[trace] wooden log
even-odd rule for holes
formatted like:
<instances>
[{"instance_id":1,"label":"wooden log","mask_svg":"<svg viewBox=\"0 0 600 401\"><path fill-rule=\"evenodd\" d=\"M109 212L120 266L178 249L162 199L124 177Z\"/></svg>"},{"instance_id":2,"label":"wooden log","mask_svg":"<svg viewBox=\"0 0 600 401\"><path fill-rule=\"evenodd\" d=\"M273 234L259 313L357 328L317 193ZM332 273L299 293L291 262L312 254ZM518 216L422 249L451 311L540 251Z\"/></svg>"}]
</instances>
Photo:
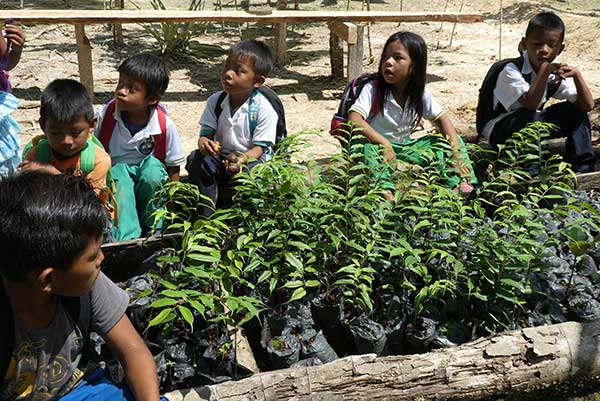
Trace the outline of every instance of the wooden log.
<instances>
[{"instance_id":1,"label":"wooden log","mask_svg":"<svg viewBox=\"0 0 600 401\"><path fill-rule=\"evenodd\" d=\"M559 392L571 396L595 391L600 388L600 339L600 321L584 323L571 322L504 333L460 346L418 355L378 357L372 354L344 358L324 365L262 373L243 380L168 393L167 397L172 401L220 400L225 401L243 400L264 401L291 399L297 401L340 400L441 400L472 401L502 398L509 400L533 396L537 399L555 400L560 398Z\"/></svg>"},{"instance_id":2,"label":"wooden log","mask_svg":"<svg viewBox=\"0 0 600 401\"><path fill-rule=\"evenodd\" d=\"M102 271L115 282L121 282L125 281L132 276L141 272L143 261L159 250L169 247L176 248L181 244L182 233L172 233L155 237L143 238L107 244L103 244L101 248L104 255L104 259L102 265Z\"/></svg>"},{"instance_id":3,"label":"wooden log","mask_svg":"<svg viewBox=\"0 0 600 401\"><path fill-rule=\"evenodd\" d=\"M330 53L331 75L335 77L344 77L344 54L343 43L341 39L337 34L330 30Z\"/></svg>"},{"instance_id":4,"label":"wooden log","mask_svg":"<svg viewBox=\"0 0 600 401\"><path fill-rule=\"evenodd\" d=\"M79 69L80 81L87 90L93 101L94 95L94 88L93 75L91 44L85 34L85 24L75 24L78 64Z\"/></svg>"},{"instance_id":5,"label":"wooden log","mask_svg":"<svg viewBox=\"0 0 600 401\"><path fill-rule=\"evenodd\" d=\"M364 25L357 25L357 39L355 44L348 44L348 52L347 77L349 82L357 76L361 74L362 70L363 54L364 32Z\"/></svg>"},{"instance_id":6,"label":"wooden log","mask_svg":"<svg viewBox=\"0 0 600 401\"><path fill-rule=\"evenodd\" d=\"M120 46L124 44L123 36L122 25L121 23L116 23L114 24L113 25L113 38L115 45ZM115 2L115 8L122 10L124 9L124 0L114 0Z\"/></svg>"},{"instance_id":7,"label":"wooden log","mask_svg":"<svg viewBox=\"0 0 600 401\"><path fill-rule=\"evenodd\" d=\"M600 190L600 172L593 172L589 173L577 174L576 179L577 189L587 191L592 190L596 190L596 191Z\"/></svg>"},{"instance_id":8,"label":"wooden log","mask_svg":"<svg viewBox=\"0 0 600 401\"><path fill-rule=\"evenodd\" d=\"M0 19L13 18L17 23L28 24L54 24L63 23L72 24L139 23L166 22L238 22L242 23L251 22L273 23L282 22L304 22L329 21L366 22L370 21L391 22L420 22L427 21L468 23L483 22L483 15L470 13L433 13L419 12L415 13L386 11L350 11L346 12L326 11L294 11L280 10L274 11L269 14L254 14L243 11L224 11L142 10L0 10Z\"/></svg>"}]
</instances>

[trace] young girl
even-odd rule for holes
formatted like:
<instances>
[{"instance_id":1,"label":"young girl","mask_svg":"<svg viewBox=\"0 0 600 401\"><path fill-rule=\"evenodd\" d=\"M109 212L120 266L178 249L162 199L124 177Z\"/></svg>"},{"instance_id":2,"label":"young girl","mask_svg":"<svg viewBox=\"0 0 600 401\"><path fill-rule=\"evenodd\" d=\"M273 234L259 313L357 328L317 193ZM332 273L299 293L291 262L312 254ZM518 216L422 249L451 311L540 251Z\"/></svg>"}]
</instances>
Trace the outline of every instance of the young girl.
<instances>
[{"instance_id":1,"label":"young girl","mask_svg":"<svg viewBox=\"0 0 600 401\"><path fill-rule=\"evenodd\" d=\"M427 136L413 140L410 135L422 117L434 123L441 134L446 137L452 148L452 163L456 172L451 174L441 171L449 187L464 193L471 192L476 179L463 142L456 133L450 120L441 107L425 88L427 59L427 48L422 36L409 32L397 32L386 41L379 65L377 79L366 84L356 101L349 110L349 120L363 129L362 133L370 143L364 146L365 161L373 173L381 177L384 187L389 190L385 197L391 197L395 188L390 179L390 167L394 167L396 159L424 166L434 159L441 161L445 159L444 152L434 150L438 138ZM380 165L376 160L382 145L384 166ZM373 104L378 105L370 115Z\"/></svg>"},{"instance_id":2,"label":"young girl","mask_svg":"<svg viewBox=\"0 0 600 401\"><path fill-rule=\"evenodd\" d=\"M20 143L19 138L20 127L11 115L18 108L18 100L10 93L2 89L0 92L0 176L5 176L15 172L21 160L19 152ZM3 60L7 51L7 43L4 37L0 36L0 60ZM2 81L0 78L0 86L2 86ZM1 76L3 71L0 71Z\"/></svg>"}]
</instances>

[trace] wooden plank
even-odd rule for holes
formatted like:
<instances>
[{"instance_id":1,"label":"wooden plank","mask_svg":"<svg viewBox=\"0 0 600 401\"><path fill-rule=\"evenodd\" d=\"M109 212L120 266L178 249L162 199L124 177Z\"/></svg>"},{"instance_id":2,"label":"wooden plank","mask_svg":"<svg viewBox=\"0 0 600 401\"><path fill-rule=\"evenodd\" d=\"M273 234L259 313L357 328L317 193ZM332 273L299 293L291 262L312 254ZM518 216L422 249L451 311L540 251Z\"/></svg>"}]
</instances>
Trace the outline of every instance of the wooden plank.
<instances>
[{"instance_id":1,"label":"wooden plank","mask_svg":"<svg viewBox=\"0 0 600 401\"><path fill-rule=\"evenodd\" d=\"M305 11L279 10L273 11L269 14L253 14L243 11L225 11L141 10L0 10L0 20L10 18L21 24L51 24L64 23L73 24L77 23L90 24L119 23L168 22L192 22L196 21L219 22L262 22L267 23L288 22L342 21L353 22L366 22L370 21L391 22L421 22L426 21L470 23L482 22L484 17L480 14L443 12L443 13L377 11Z\"/></svg>"},{"instance_id":2,"label":"wooden plank","mask_svg":"<svg viewBox=\"0 0 600 401\"><path fill-rule=\"evenodd\" d=\"M344 56L343 43L340 37L332 31L330 31L330 53L331 75L335 77L344 77Z\"/></svg>"},{"instance_id":3,"label":"wooden plank","mask_svg":"<svg viewBox=\"0 0 600 401\"><path fill-rule=\"evenodd\" d=\"M330 30L334 33L340 38L349 44L356 44L357 38L357 25L349 22L330 21L328 24Z\"/></svg>"},{"instance_id":4,"label":"wooden plank","mask_svg":"<svg viewBox=\"0 0 600 401\"><path fill-rule=\"evenodd\" d=\"M576 179L576 185L577 189L587 191L592 190L596 190L596 191L600 190L600 172L592 172L590 173L577 174Z\"/></svg>"},{"instance_id":5,"label":"wooden plank","mask_svg":"<svg viewBox=\"0 0 600 401\"><path fill-rule=\"evenodd\" d=\"M120 23L115 23L113 26L113 38L115 45L120 46L124 44L122 28L122 24ZM125 9L124 8L124 0L114 0L115 2L115 8L121 10Z\"/></svg>"},{"instance_id":6,"label":"wooden plank","mask_svg":"<svg viewBox=\"0 0 600 401\"><path fill-rule=\"evenodd\" d=\"M361 74L362 70L363 53L364 31L364 25L358 25L357 28L357 39L356 44L348 44L348 63L347 67L348 71L347 75L348 81L350 81L357 76Z\"/></svg>"},{"instance_id":7,"label":"wooden plank","mask_svg":"<svg viewBox=\"0 0 600 401\"><path fill-rule=\"evenodd\" d=\"M77 52L80 81L86 88L91 98L93 99L94 95L93 69L92 64L92 54L89 40L85 34L85 24L76 24L75 27L77 47Z\"/></svg>"}]
</instances>

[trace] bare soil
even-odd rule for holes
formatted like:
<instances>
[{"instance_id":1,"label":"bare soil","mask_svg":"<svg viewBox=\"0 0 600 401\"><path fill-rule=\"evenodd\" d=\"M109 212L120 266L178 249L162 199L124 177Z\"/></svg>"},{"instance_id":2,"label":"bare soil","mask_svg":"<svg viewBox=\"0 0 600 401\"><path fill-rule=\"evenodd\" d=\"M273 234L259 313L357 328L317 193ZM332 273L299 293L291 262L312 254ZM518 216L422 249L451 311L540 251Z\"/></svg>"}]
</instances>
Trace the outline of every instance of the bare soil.
<instances>
[{"instance_id":1,"label":"bare soil","mask_svg":"<svg viewBox=\"0 0 600 401\"><path fill-rule=\"evenodd\" d=\"M422 35L429 45L428 88L448 111L460 134L467 139L475 139L475 110L479 85L489 66L500 57L513 57L529 17L542 10L553 10L563 18L567 27L565 50L558 60L576 66L581 70L599 104L600 102L600 3L592 0L535 2L476 0L435 0L427 2L411 0L381 0L370 4L373 10L434 11L458 11L483 13L486 18L484 22L472 24L430 23L375 23L370 28L370 44L365 43L364 71L376 71L380 52L387 37L398 30L410 30ZM329 46L329 30L325 23L295 24L288 27L288 63L274 72L267 82L280 94L285 106L289 132L310 128L322 133L311 140L314 146L306 157L323 157L336 152L336 141L327 134L330 119L336 108L346 80L330 77ZM23 101L15 116L23 128L22 136L23 144L38 133L39 96L44 87L53 79L67 77L77 79L78 75L74 28L68 25L25 27L27 42L21 62L11 74L15 95ZM199 118L209 95L220 89L219 76L224 56L170 60L171 82L163 101L178 128L185 149L188 153L196 147ZM115 47L109 26L96 25L86 27L93 49L96 107L100 106L111 98L117 79L116 67L126 57L139 52L156 50L156 44L139 25L124 25L125 46ZM254 24L241 26L215 24L206 26L206 33L196 39L204 43L217 44L225 49L240 39L259 38L272 43L272 26ZM25 9L103 8L103 0L26 0ZM307 0L300 0L300 10L346 10L346 1L323 3ZM598 106L591 114L595 135L600 129L600 110ZM188 0L166 0L168 8L185 8ZM4 9L18 9L20 0L3 0L0 5ZM360 1L350 1L350 9L361 9ZM140 7L149 8L149 0L137 2ZM223 7L234 8L232 0ZM135 7L130 2L126 8Z\"/></svg>"}]
</instances>

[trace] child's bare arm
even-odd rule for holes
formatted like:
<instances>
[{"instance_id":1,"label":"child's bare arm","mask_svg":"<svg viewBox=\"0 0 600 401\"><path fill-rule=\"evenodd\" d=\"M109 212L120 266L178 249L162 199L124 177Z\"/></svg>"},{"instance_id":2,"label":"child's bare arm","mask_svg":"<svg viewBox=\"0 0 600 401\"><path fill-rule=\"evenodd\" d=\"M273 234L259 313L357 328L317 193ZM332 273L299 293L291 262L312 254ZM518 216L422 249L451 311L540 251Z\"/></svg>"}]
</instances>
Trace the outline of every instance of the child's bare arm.
<instances>
[{"instance_id":1,"label":"child's bare arm","mask_svg":"<svg viewBox=\"0 0 600 401\"><path fill-rule=\"evenodd\" d=\"M579 69L575 67L562 64L558 67L557 72L561 78L565 79L566 78L573 77L574 82L577 90L577 100L575 104L580 111L585 112L589 112L596 106L592 94Z\"/></svg>"},{"instance_id":2,"label":"child's bare arm","mask_svg":"<svg viewBox=\"0 0 600 401\"><path fill-rule=\"evenodd\" d=\"M519 101L522 107L528 110L533 111L537 110L546 90L549 75L556 70L557 66L545 61L541 65L535 79L530 86L528 91L522 95Z\"/></svg>"},{"instance_id":3,"label":"child's bare arm","mask_svg":"<svg viewBox=\"0 0 600 401\"><path fill-rule=\"evenodd\" d=\"M170 181L179 181L180 177L180 166L166 166L166 170Z\"/></svg>"},{"instance_id":4,"label":"child's bare arm","mask_svg":"<svg viewBox=\"0 0 600 401\"><path fill-rule=\"evenodd\" d=\"M56 175L63 173L51 164L37 161L33 160L25 160L19 165L19 169L23 170L38 171L44 171Z\"/></svg>"},{"instance_id":5,"label":"child's bare arm","mask_svg":"<svg viewBox=\"0 0 600 401\"><path fill-rule=\"evenodd\" d=\"M18 26L9 24L5 26L5 36L7 43L8 47L10 47L9 60L7 70L12 70L19 62L21 57L22 51L23 46L25 42L25 34Z\"/></svg>"},{"instance_id":6,"label":"child's bare arm","mask_svg":"<svg viewBox=\"0 0 600 401\"><path fill-rule=\"evenodd\" d=\"M452 154L454 166L458 169L462 177L466 179L470 174L470 170L468 166L463 163L462 156L460 149L460 144L458 136L452 123L449 117L445 113L438 118L435 122L440 133L444 135L450 144L453 150Z\"/></svg>"},{"instance_id":7,"label":"child's bare arm","mask_svg":"<svg viewBox=\"0 0 600 401\"><path fill-rule=\"evenodd\" d=\"M393 149L389 140L372 128L370 124L366 121L362 115L354 111L350 111L348 115L348 119L358 126L363 129L361 132L371 143L383 145L384 149L383 154L384 162L392 161L396 161L396 155Z\"/></svg>"},{"instance_id":8,"label":"child's bare arm","mask_svg":"<svg viewBox=\"0 0 600 401\"><path fill-rule=\"evenodd\" d=\"M124 369L127 380L137 401L158 401L160 396L155 362L149 350L139 335L134 328L125 314L120 320L104 337L105 340L116 354Z\"/></svg>"}]
</instances>

